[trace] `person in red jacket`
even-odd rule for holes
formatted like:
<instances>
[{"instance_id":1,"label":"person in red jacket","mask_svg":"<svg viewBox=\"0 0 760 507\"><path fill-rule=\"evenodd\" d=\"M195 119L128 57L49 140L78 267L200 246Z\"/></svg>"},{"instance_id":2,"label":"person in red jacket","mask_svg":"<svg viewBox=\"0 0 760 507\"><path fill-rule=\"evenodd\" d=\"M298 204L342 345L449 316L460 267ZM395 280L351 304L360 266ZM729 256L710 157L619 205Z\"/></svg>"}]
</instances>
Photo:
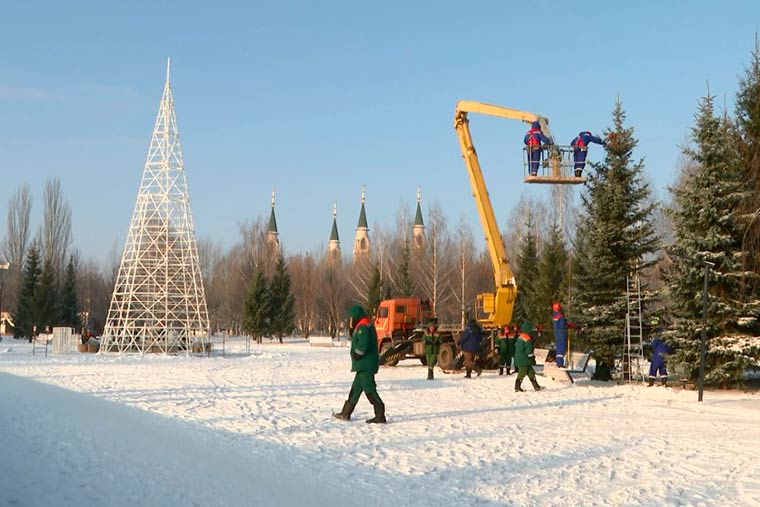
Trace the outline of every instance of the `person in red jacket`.
<instances>
[{"instance_id":1,"label":"person in red jacket","mask_svg":"<svg viewBox=\"0 0 760 507\"><path fill-rule=\"evenodd\" d=\"M543 145L551 145L554 143L542 132L539 121L534 121L524 138L524 144L526 145L529 164L529 170L530 176L537 176L540 163L543 151Z\"/></svg>"},{"instance_id":2,"label":"person in red jacket","mask_svg":"<svg viewBox=\"0 0 760 507\"><path fill-rule=\"evenodd\" d=\"M589 143L593 143L606 146L606 142L594 135L589 131L582 131L570 142L573 149L574 167L575 177L581 177L583 169L585 168L587 152Z\"/></svg>"}]
</instances>

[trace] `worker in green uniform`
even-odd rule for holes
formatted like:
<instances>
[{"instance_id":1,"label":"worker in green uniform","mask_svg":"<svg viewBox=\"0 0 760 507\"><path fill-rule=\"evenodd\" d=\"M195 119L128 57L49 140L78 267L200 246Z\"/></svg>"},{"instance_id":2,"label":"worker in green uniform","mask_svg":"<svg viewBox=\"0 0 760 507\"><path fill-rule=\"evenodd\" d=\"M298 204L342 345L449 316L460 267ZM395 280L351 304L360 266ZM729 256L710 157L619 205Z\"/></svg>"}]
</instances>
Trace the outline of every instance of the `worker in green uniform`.
<instances>
[{"instance_id":1,"label":"worker in green uniform","mask_svg":"<svg viewBox=\"0 0 760 507\"><path fill-rule=\"evenodd\" d=\"M537 382L534 369L535 359L532 337L529 333L530 325L524 325L517 339L515 347L515 365L518 371L518 375L515 384L515 392L523 392L521 385L523 378L527 375L536 391L543 389Z\"/></svg>"},{"instance_id":2,"label":"worker in green uniform","mask_svg":"<svg viewBox=\"0 0 760 507\"><path fill-rule=\"evenodd\" d=\"M519 334L519 325L515 323L511 325L510 332L507 337L510 358L508 364L510 366L515 356L516 344ZM516 372L517 368L515 364L515 369L512 371ZM508 367L507 374L510 374Z\"/></svg>"},{"instance_id":3,"label":"worker in green uniform","mask_svg":"<svg viewBox=\"0 0 760 507\"><path fill-rule=\"evenodd\" d=\"M338 419L348 421L363 391L374 408L375 417L367 420L366 423L386 423L385 407L376 390L375 375L378 371L379 363L379 356L377 342L377 334L374 326L363 308L359 305L355 305L348 310L349 319L348 324L349 333L351 337L351 345L350 352L352 364L351 372L355 372L354 380L348 397L341 411L332 415Z\"/></svg>"},{"instance_id":4,"label":"worker in green uniform","mask_svg":"<svg viewBox=\"0 0 760 507\"><path fill-rule=\"evenodd\" d=\"M510 375L511 356L509 346L509 330L508 326L504 326L504 328L498 333L495 345L495 347L498 353L499 361L499 375L504 375L504 371L506 367L507 375Z\"/></svg>"},{"instance_id":5,"label":"worker in green uniform","mask_svg":"<svg viewBox=\"0 0 760 507\"><path fill-rule=\"evenodd\" d=\"M434 368L437 362L437 356L439 352L440 344L440 336L437 329L437 318L431 317L428 322L428 326L423 337L425 348L426 363L428 370L427 380L434 380Z\"/></svg>"}]
</instances>

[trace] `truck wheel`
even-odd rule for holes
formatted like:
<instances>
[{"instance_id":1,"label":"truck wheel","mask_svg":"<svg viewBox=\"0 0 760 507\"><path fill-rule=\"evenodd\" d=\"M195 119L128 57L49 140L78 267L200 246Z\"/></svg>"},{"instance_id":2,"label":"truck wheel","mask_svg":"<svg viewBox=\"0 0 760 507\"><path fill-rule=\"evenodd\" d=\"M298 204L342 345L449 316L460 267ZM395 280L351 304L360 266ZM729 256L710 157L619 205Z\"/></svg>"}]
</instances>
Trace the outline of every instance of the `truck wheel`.
<instances>
[{"instance_id":1,"label":"truck wheel","mask_svg":"<svg viewBox=\"0 0 760 507\"><path fill-rule=\"evenodd\" d=\"M440 345L440 347L437 359L438 365L443 369L453 369L456 353L453 345L449 343L445 343Z\"/></svg>"},{"instance_id":2,"label":"truck wheel","mask_svg":"<svg viewBox=\"0 0 760 507\"><path fill-rule=\"evenodd\" d=\"M391 349L393 345L390 341L386 341L381 344L381 345L379 353L382 355L386 352ZM396 361L390 361L385 363L385 365L390 366L396 366L398 363L398 359L394 360Z\"/></svg>"}]
</instances>

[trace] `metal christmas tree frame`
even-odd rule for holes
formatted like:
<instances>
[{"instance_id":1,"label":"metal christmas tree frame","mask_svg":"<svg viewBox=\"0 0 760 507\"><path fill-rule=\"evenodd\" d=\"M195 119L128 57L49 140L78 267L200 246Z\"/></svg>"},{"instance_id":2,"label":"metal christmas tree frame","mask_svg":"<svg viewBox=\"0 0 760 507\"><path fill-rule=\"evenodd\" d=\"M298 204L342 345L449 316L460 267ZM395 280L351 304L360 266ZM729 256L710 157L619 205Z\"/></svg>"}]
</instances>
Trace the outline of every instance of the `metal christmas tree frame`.
<instances>
[{"instance_id":1,"label":"metal christmas tree frame","mask_svg":"<svg viewBox=\"0 0 760 507\"><path fill-rule=\"evenodd\" d=\"M166 81L128 234L122 257L100 348L101 352L134 353L168 353L189 352L193 349L206 351L209 344L209 319L199 264L197 248L170 82L168 61Z\"/></svg>"}]
</instances>

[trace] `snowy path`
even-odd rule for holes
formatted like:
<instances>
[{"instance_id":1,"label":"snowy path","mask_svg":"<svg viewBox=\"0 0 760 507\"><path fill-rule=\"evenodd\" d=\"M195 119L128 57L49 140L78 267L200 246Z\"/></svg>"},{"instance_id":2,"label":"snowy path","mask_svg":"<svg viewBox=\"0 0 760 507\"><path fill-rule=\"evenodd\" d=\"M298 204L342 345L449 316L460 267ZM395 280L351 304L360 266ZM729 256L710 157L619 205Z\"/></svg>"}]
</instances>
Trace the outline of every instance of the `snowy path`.
<instances>
[{"instance_id":1,"label":"snowy path","mask_svg":"<svg viewBox=\"0 0 760 507\"><path fill-rule=\"evenodd\" d=\"M233 504L245 497L251 505L298 504L296 497L273 497L281 488L267 477L288 477L286 492L305 491L309 505L355 505L351 491L364 491L376 505L388 505L390 494L395 505L444 505L461 501L468 505L642 505L760 505L760 396L740 393L707 393L705 405L695 403L696 393L657 388L597 385L588 382L566 387L538 377L548 388L541 392L513 393L514 376L500 377L490 372L473 381L439 373L435 382L424 381L425 369L408 361L395 368L383 368L378 376L379 392L386 402L390 424L385 427L367 426L361 420L371 415L371 407L364 398L356 409L356 422L342 423L330 419L330 409L339 409L351 384L346 349L313 349L303 345L264 345L252 357L204 358L165 357L123 358L81 355L43 359L26 357L21 349L0 355L0 370L119 402L112 405L85 395L80 398L130 413L148 449L156 447L180 469L191 468L183 496L205 505L203 490L213 498L212 505ZM81 418L104 426L103 416L84 408L77 410L73 426L81 429ZM156 489L163 485L135 461L128 466L137 481L143 474ZM110 468L107 463L94 462L88 483L96 485ZM197 446L191 454L172 451L171 442L181 442ZM0 399L0 425L7 426L5 407L11 402L4 393ZM56 449L58 438L38 443L42 449ZM161 439L145 432L151 426L161 427ZM7 392L8 376L0 376L0 391ZM133 446L112 449L114 458ZM190 436L169 438L174 429ZM0 474L0 481L7 482L10 471ZM119 405L144 409L149 415ZM310 495L311 488L324 496Z\"/></svg>"}]
</instances>

